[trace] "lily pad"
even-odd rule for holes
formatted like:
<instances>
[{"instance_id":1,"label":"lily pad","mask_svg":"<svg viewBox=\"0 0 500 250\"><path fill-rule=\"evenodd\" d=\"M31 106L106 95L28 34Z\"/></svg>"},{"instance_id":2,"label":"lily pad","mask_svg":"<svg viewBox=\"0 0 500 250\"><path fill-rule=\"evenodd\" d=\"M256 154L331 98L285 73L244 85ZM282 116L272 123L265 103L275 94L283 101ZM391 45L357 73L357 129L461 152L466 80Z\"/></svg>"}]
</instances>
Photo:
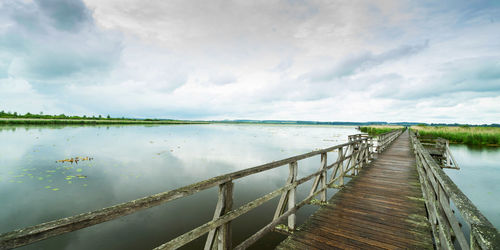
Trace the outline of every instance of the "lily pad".
<instances>
[{"instance_id":1,"label":"lily pad","mask_svg":"<svg viewBox=\"0 0 500 250\"><path fill-rule=\"evenodd\" d=\"M54 191L58 191L60 189L58 188L53 188L52 190Z\"/></svg>"}]
</instances>

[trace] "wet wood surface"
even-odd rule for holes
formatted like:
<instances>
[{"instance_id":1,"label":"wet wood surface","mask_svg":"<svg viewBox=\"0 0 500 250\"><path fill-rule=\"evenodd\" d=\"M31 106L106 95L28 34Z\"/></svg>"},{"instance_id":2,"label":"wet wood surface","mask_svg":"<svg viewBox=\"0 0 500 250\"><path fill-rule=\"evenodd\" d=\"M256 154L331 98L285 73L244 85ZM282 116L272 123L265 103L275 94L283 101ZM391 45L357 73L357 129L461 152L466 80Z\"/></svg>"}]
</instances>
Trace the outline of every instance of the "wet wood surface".
<instances>
[{"instance_id":1,"label":"wet wood surface","mask_svg":"<svg viewBox=\"0 0 500 250\"><path fill-rule=\"evenodd\" d=\"M417 170L415 166L415 157L411 149L408 132L406 131L388 148L364 169L340 191L329 200L329 204L324 205L291 235L280 244L276 249L419 249L433 249L431 229L426 216L425 204L423 198Z\"/></svg>"}]
</instances>

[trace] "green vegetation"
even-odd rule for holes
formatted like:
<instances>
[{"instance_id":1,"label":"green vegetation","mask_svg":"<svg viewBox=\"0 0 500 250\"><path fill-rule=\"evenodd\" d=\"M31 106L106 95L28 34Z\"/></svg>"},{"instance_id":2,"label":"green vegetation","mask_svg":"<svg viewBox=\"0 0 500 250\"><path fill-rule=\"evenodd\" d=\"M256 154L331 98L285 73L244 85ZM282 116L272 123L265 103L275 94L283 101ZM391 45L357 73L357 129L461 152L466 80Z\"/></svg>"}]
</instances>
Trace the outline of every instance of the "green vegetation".
<instances>
[{"instance_id":1,"label":"green vegetation","mask_svg":"<svg viewBox=\"0 0 500 250\"><path fill-rule=\"evenodd\" d=\"M82 120L100 120L111 119L115 120L120 119L120 118L111 118L110 115L107 115L107 118L103 118L100 114L98 117L93 116L91 117L84 116L86 115L80 116L66 116L65 114L55 115L51 115L43 114L43 111L38 114L33 114L29 113L29 112L23 115L16 112L10 113L12 112L6 112L2 110L1 112L0 110L0 118L13 118L20 119L18 118L31 119L62 119L66 120L71 119ZM126 119L122 117L121 120Z\"/></svg>"},{"instance_id":2,"label":"green vegetation","mask_svg":"<svg viewBox=\"0 0 500 250\"><path fill-rule=\"evenodd\" d=\"M172 120L150 119L144 119L112 118L108 114L105 119L102 115L89 117L85 116L67 116L63 114L57 115L44 115L42 111L38 114L30 114L29 112L23 115L19 114L16 112L11 113L11 112L0 111L0 125L108 125L131 124L203 124L208 122L192 121Z\"/></svg>"},{"instance_id":3,"label":"green vegetation","mask_svg":"<svg viewBox=\"0 0 500 250\"><path fill-rule=\"evenodd\" d=\"M411 129L418 130L421 136L427 136L440 137L448 140L453 143L459 143L473 145L481 145L496 146L500 146L500 128L496 127L474 127L465 125L463 126L412 126Z\"/></svg>"},{"instance_id":4,"label":"green vegetation","mask_svg":"<svg viewBox=\"0 0 500 250\"><path fill-rule=\"evenodd\" d=\"M404 128L401 126L389 126L385 125L387 126L366 126L360 127L360 131L363 132L367 133L371 135L376 135L386 133L391 131L394 130Z\"/></svg>"}]
</instances>

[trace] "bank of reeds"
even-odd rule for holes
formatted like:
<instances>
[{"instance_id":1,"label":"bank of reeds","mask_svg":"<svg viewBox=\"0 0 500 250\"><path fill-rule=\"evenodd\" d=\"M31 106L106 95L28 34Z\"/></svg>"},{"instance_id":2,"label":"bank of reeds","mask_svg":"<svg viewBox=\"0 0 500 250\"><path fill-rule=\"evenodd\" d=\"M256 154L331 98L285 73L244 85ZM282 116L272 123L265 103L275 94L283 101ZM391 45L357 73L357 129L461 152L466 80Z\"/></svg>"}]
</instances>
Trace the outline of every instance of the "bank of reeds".
<instances>
[{"instance_id":1,"label":"bank of reeds","mask_svg":"<svg viewBox=\"0 0 500 250\"><path fill-rule=\"evenodd\" d=\"M500 146L500 128L496 127L480 127L458 126L412 126L411 128L414 130L418 130L420 135L425 136L441 137L448 140L452 143L457 143L473 145L481 145L496 146Z\"/></svg>"},{"instance_id":2,"label":"bank of reeds","mask_svg":"<svg viewBox=\"0 0 500 250\"><path fill-rule=\"evenodd\" d=\"M360 131L372 135L376 135L386 133L391 131L394 130L403 128L402 126L398 126L382 125L374 125L372 126L364 126L360 127Z\"/></svg>"}]
</instances>

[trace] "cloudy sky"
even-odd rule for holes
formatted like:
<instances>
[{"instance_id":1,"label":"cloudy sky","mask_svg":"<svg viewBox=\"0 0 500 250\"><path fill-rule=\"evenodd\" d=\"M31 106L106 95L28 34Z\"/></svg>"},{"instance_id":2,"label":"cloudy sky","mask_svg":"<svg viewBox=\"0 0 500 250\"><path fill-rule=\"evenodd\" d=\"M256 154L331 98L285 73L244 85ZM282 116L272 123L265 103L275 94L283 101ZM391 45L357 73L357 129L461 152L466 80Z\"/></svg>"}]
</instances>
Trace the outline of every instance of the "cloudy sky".
<instances>
[{"instance_id":1,"label":"cloudy sky","mask_svg":"<svg viewBox=\"0 0 500 250\"><path fill-rule=\"evenodd\" d=\"M0 0L0 110L52 114L104 115L134 117L150 117L184 119L268 119L342 121L405 121L479 123L500 123L500 1L403 1L399 0L369 1L304 1L296 0L274 1L168 0Z\"/></svg>"}]
</instances>

